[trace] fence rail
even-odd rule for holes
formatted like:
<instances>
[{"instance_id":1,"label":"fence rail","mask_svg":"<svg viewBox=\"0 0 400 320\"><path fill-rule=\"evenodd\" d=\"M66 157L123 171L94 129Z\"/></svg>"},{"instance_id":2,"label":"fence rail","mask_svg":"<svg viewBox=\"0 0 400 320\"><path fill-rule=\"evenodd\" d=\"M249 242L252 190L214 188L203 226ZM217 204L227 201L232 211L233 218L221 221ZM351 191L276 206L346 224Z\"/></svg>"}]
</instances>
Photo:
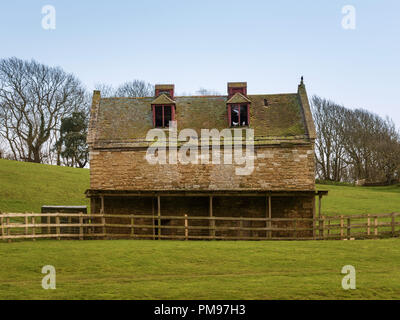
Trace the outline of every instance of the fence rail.
<instances>
[{"instance_id":1,"label":"fence rail","mask_svg":"<svg viewBox=\"0 0 400 320\"><path fill-rule=\"evenodd\" d=\"M400 213L323 216L316 218L256 218L234 217L183 216L173 216L110 214L20 213L2 213L0 217L0 240L9 241L20 239L81 239L127 238L138 239L225 240L320 240L338 239L345 240L392 237L400 237Z\"/></svg>"}]
</instances>

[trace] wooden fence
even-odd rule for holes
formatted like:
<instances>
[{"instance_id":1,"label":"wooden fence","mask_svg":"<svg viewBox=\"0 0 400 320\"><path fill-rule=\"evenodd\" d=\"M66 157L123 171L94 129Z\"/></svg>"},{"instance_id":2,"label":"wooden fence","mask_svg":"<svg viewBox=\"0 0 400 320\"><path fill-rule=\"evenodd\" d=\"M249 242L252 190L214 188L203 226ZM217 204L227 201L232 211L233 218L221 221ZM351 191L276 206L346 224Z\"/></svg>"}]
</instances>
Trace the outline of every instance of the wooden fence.
<instances>
[{"instance_id":1,"label":"wooden fence","mask_svg":"<svg viewBox=\"0 0 400 320\"><path fill-rule=\"evenodd\" d=\"M126 238L137 239L229 240L316 240L337 239L346 240L391 237L400 237L400 213L354 215L324 216L315 219L299 218L254 218L234 217L174 216L130 215L90 214L62 214L10 213L8 214L0 214L0 240L7 241L22 239L86 239Z\"/></svg>"}]
</instances>

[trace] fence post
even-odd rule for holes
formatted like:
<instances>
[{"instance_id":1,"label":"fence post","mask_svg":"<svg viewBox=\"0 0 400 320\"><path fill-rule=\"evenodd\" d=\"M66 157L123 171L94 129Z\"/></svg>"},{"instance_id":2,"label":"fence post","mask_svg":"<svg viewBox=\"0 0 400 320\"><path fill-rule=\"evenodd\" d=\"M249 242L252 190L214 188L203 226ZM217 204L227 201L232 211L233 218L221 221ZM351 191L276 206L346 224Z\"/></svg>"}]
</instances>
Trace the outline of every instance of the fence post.
<instances>
[{"instance_id":1,"label":"fence post","mask_svg":"<svg viewBox=\"0 0 400 320\"><path fill-rule=\"evenodd\" d=\"M349 216L347 219L347 239L350 240L351 236L351 219Z\"/></svg>"},{"instance_id":2,"label":"fence post","mask_svg":"<svg viewBox=\"0 0 400 320\"><path fill-rule=\"evenodd\" d=\"M185 217L184 223L185 227L185 240L188 240L188 230L189 232L188 227L188 223L187 214L184 215Z\"/></svg>"},{"instance_id":3,"label":"fence post","mask_svg":"<svg viewBox=\"0 0 400 320\"><path fill-rule=\"evenodd\" d=\"M47 225L48 223L47 232L49 234L51 234L51 226L50 228L51 221L51 217L49 216L47 216Z\"/></svg>"},{"instance_id":4,"label":"fence post","mask_svg":"<svg viewBox=\"0 0 400 320\"><path fill-rule=\"evenodd\" d=\"M104 216L104 212L103 215L101 219L102 223L102 231L104 239L106 239L106 220Z\"/></svg>"},{"instance_id":5,"label":"fence post","mask_svg":"<svg viewBox=\"0 0 400 320\"><path fill-rule=\"evenodd\" d=\"M10 235L10 228L9 226L10 222L10 218L6 218L6 222L7 228L6 226L7 237L11 236ZM11 242L11 240L12 239L8 238L8 242Z\"/></svg>"},{"instance_id":6,"label":"fence post","mask_svg":"<svg viewBox=\"0 0 400 320\"><path fill-rule=\"evenodd\" d=\"M216 221L214 216L211 217L212 225L212 239L215 240L216 234L216 229L215 231L216 225Z\"/></svg>"},{"instance_id":7,"label":"fence post","mask_svg":"<svg viewBox=\"0 0 400 320\"><path fill-rule=\"evenodd\" d=\"M33 216L32 215L31 220L33 226L32 227L32 231L33 239L31 240L35 241L36 240L35 237L36 233L35 224L35 217Z\"/></svg>"},{"instance_id":8,"label":"fence post","mask_svg":"<svg viewBox=\"0 0 400 320\"><path fill-rule=\"evenodd\" d=\"M342 214L340 217L340 239L343 240L344 238L344 229L343 231L344 225L344 217Z\"/></svg>"},{"instance_id":9,"label":"fence post","mask_svg":"<svg viewBox=\"0 0 400 320\"><path fill-rule=\"evenodd\" d=\"M28 216L25 216L24 218L25 228L25 235L27 236L29 235L28 230L29 232L28 223L29 225Z\"/></svg>"},{"instance_id":10,"label":"fence post","mask_svg":"<svg viewBox=\"0 0 400 320\"><path fill-rule=\"evenodd\" d=\"M331 219L328 218L328 225L327 229L328 239L330 239L330 233Z\"/></svg>"},{"instance_id":11,"label":"fence post","mask_svg":"<svg viewBox=\"0 0 400 320\"><path fill-rule=\"evenodd\" d=\"M243 222L242 218L240 218L239 223L239 238L241 239L243 236Z\"/></svg>"},{"instance_id":12,"label":"fence post","mask_svg":"<svg viewBox=\"0 0 400 320\"><path fill-rule=\"evenodd\" d=\"M367 220L367 235L370 236L370 214L368 214L367 217L368 217Z\"/></svg>"},{"instance_id":13,"label":"fence post","mask_svg":"<svg viewBox=\"0 0 400 320\"><path fill-rule=\"evenodd\" d=\"M297 219L295 219L294 222L294 230L293 235L294 233L294 238L298 239L297 238Z\"/></svg>"},{"instance_id":14,"label":"fence post","mask_svg":"<svg viewBox=\"0 0 400 320\"><path fill-rule=\"evenodd\" d=\"M133 239L134 235L134 219L132 215L131 217L131 236Z\"/></svg>"},{"instance_id":15,"label":"fence post","mask_svg":"<svg viewBox=\"0 0 400 320\"><path fill-rule=\"evenodd\" d=\"M60 240L60 218L57 212L56 217L56 228L57 240Z\"/></svg>"},{"instance_id":16,"label":"fence post","mask_svg":"<svg viewBox=\"0 0 400 320\"><path fill-rule=\"evenodd\" d=\"M391 220L392 237L396 236L395 235L395 215L394 211L391 215L392 219Z\"/></svg>"},{"instance_id":17,"label":"fence post","mask_svg":"<svg viewBox=\"0 0 400 320\"><path fill-rule=\"evenodd\" d=\"M3 241L4 239L4 224L3 226L4 222L4 219L1 215L2 215L0 211L0 222L1 232L1 237Z\"/></svg>"},{"instance_id":18,"label":"fence post","mask_svg":"<svg viewBox=\"0 0 400 320\"><path fill-rule=\"evenodd\" d=\"M319 239L324 239L324 219L323 221L324 217L322 216L320 216L319 223Z\"/></svg>"},{"instance_id":19,"label":"fence post","mask_svg":"<svg viewBox=\"0 0 400 320\"><path fill-rule=\"evenodd\" d=\"M64 228L64 230L68 230L68 232L66 233L71 233L72 235L73 231L73 227L69 226L68 228ZM72 222L72 217L68 217L68 224L70 224L71 226Z\"/></svg>"},{"instance_id":20,"label":"fence post","mask_svg":"<svg viewBox=\"0 0 400 320\"><path fill-rule=\"evenodd\" d=\"M375 216L374 221L374 234L377 238L378 234L378 218L379 217Z\"/></svg>"},{"instance_id":21,"label":"fence post","mask_svg":"<svg viewBox=\"0 0 400 320\"><path fill-rule=\"evenodd\" d=\"M79 226L80 224L79 231L79 240L83 240L83 218L82 214L84 213L80 213L79 220Z\"/></svg>"}]
</instances>

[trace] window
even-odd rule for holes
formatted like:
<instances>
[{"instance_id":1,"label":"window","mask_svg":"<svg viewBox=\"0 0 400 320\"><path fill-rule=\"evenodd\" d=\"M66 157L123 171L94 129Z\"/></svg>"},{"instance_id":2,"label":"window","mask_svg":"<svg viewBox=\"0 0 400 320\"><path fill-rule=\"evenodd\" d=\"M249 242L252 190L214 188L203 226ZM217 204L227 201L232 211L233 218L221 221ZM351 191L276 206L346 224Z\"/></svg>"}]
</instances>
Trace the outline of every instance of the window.
<instances>
[{"instance_id":1,"label":"window","mask_svg":"<svg viewBox=\"0 0 400 320\"><path fill-rule=\"evenodd\" d=\"M155 127L169 128L169 122L174 120L174 107L171 105L153 105L153 122Z\"/></svg>"},{"instance_id":2,"label":"window","mask_svg":"<svg viewBox=\"0 0 400 320\"><path fill-rule=\"evenodd\" d=\"M236 104L234 104L229 107L230 109L230 125L233 127L244 126L248 126L249 124L249 108L248 104L240 104L242 105Z\"/></svg>"}]
</instances>

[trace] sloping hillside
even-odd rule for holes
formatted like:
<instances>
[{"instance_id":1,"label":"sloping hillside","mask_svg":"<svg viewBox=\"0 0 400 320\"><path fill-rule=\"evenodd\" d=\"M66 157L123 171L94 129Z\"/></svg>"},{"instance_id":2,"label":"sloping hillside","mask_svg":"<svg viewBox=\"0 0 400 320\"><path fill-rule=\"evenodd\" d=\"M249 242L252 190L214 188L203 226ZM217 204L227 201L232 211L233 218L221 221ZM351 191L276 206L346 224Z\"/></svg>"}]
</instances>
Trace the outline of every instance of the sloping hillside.
<instances>
[{"instance_id":1,"label":"sloping hillside","mask_svg":"<svg viewBox=\"0 0 400 320\"><path fill-rule=\"evenodd\" d=\"M89 203L84 194L85 190L89 188L89 170L30 163L5 160L0 160L0 211L5 212L40 212L41 205L88 205Z\"/></svg>"},{"instance_id":2,"label":"sloping hillside","mask_svg":"<svg viewBox=\"0 0 400 320\"><path fill-rule=\"evenodd\" d=\"M0 212L40 212L41 205L88 205L89 201L85 198L84 191L89 188L89 170L20 162L5 160L0 160ZM379 213L400 212L400 186L380 187L362 187L327 185L317 185L318 190L329 190L329 195L323 199L323 214L346 214Z\"/></svg>"}]
</instances>

